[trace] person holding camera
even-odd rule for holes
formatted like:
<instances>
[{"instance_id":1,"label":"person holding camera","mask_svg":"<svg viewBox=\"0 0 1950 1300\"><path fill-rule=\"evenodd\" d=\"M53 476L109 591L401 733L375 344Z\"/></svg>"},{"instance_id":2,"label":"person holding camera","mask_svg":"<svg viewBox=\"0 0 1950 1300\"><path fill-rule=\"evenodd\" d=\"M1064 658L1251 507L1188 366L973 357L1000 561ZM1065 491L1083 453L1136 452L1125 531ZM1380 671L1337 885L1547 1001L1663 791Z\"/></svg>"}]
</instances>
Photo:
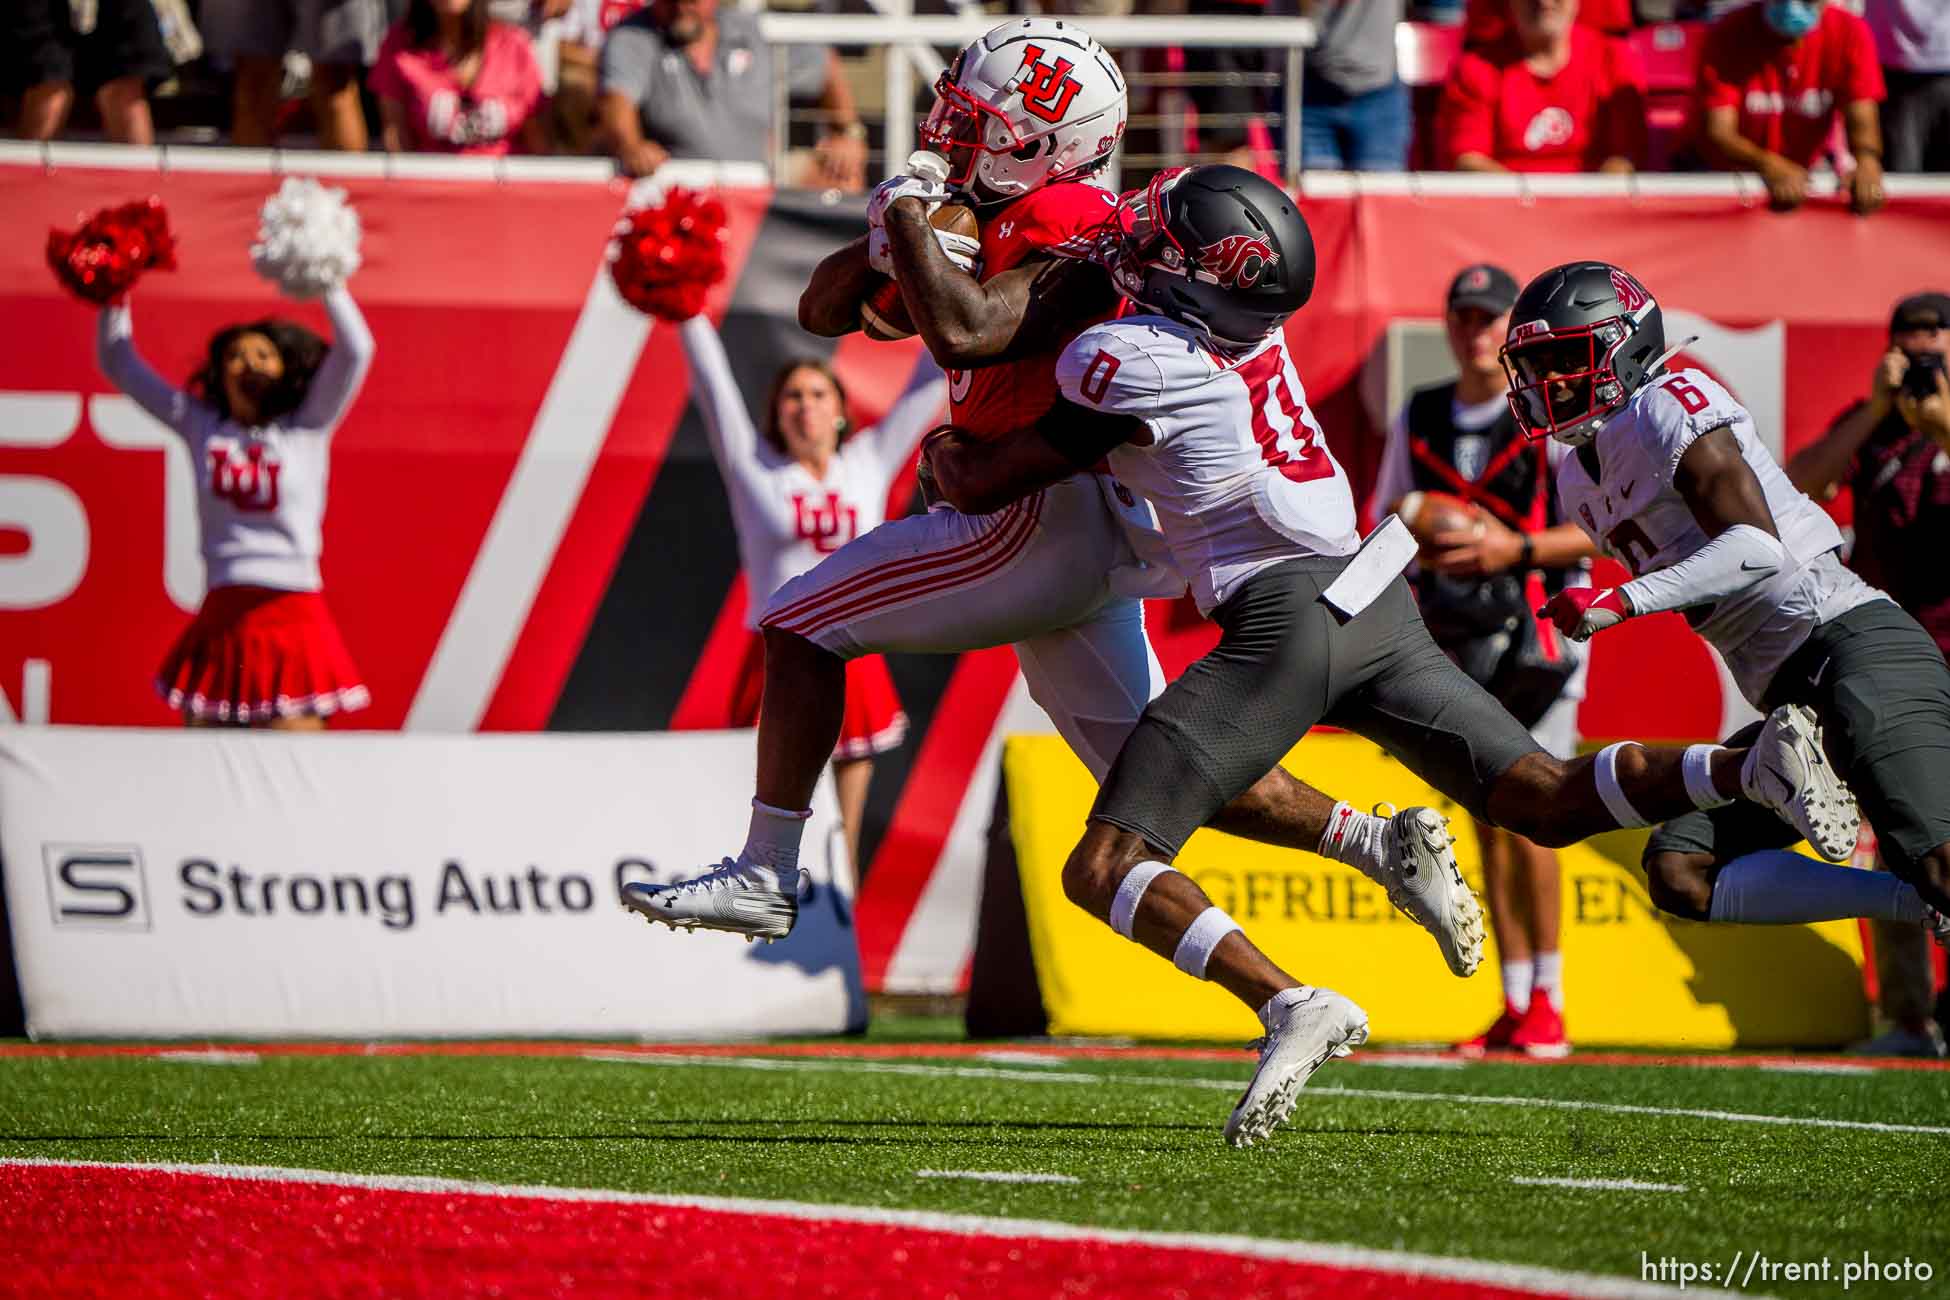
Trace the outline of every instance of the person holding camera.
<instances>
[{"instance_id":1,"label":"person holding camera","mask_svg":"<svg viewBox=\"0 0 1950 1300\"><path fill-rule=\"evenodd\" d=\"M1865 580L1887 592L1931 634L1940 649L1950 656L1950 568L1942 559L1950 549L1950 375L1946 375L1946 356L1950 356L1950 293L1920 292L1898 302L1891 316L1888 348L1876 362L1868 394L1841 414L1822 437L1795 454L1786 467L1795 485L1819 501L1847 486L1853 497L1854 541L1848 562ZM1944 1034L1931 1020L1932 975L1926 938L1913 927L1877 922L1874 933L1882 1012L1892 1028L1866 1045L1867 1050L1890 1054L1943 1056Z\"/></svg>"},{"instance_id":2,"label":"person holding camera","mask_svg":"<svg viewBox=\"0 0 1950 1300\"><path fill-rule=\"evenodd\" d=\"M1422 615L1439 646L1531 730L1540 746L1561 759L1576 756L1576 711L1584 690L1583 654L1533 613L1565 585L1588 585L1583 562L1594 550L1578 526L1553 518L1552 465L1570 449L1554 441L1530 443L1518 429L1507 402L1508 379L1498 355L1520 286L1507 269L1487 264L1463 268L1448 288L1443 324L1459 377L1415 392L1391 428L1369 507L1374 518L1399 510L1411 492L1439 492L1459 497L1475 509L1471 527L1436 534L1425 544L1416 581ZM1558 859L1553 851L1512 833L1478 824L1486 899L1501 961L1505 1008L1488 1031L1460 1046L1462 1051L1517 1050L1538 1056L1563 1056L1570 1048L1564 1031Z\"/></svg>"}]
</instances>

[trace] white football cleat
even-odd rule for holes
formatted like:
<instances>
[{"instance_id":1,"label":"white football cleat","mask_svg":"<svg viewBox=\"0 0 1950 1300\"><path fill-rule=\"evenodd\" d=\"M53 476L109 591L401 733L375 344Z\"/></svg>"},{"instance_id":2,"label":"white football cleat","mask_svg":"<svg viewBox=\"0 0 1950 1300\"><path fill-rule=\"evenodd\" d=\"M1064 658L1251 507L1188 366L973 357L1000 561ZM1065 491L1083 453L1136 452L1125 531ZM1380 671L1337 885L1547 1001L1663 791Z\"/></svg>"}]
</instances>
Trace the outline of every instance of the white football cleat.
<instances>
[{"instance_id":1,"label":"white football cleat","mask_svg":"<svg viewBox=\"0 0 1950 1300\"><path fill-rule=\"evenodd\" d=\"M1312 987L1303 999L1284 1008L1281 1019L1259 1043L1260 1059L1256 1072L1225 1125L1225 1140L1234 1147L1250 1146L1264 1139L1290 1116L1301 1088L1321 1065L1334 1056L1347 1056L1368 1037L1367 1015L1351 1000L1330 990Z\"/></svg>"},{"instance_id":2,"label":"white football cleat","mask_svg":"<svg viewBox=\"0 0 1950 1300\"><path fill-rule=\"evenodd\" d=\"M1783 705L1769 716L1744 761L1741 774L1743 788L1750 798L1775 810L1823 857L1832 862L1847 862L1855 851L1861 818L1853 795L1826 758L1820 744L1818 724L1812 712L1800 705Z\"/></svg>"},{"instance_id":3,"label":"white football cleat","mask_svg":"<svg viewBox=\"0 0 1950 1300\"><path fill-rule=\"evenodd\" d=\"M715 868L700 876L666 885L631 883L622 887L623 904L652 923L662 922L674 929L710 929L745 935L748 940L763 938L768 942L788 936L796 923L799 897L806 873L796 867L783 870L726 858Z\"/></svg>"},{"instance_id":4,"label":"white football cleat","mask_svg":"<svg viewBox=\"0 0 1950 1300\"><path fill-rule=\"evenodd\" d=\"M1383 836L1383 883L1391 903L1433 935L1452 973L1461 978L1470 976L1482 961L1485 927L1480 905L1460 873L1447 820L1432 807L1412 807L1396 814L1386 805L1376 805L1375 815L1389 817Z\"/></svg>"}]
</instances>

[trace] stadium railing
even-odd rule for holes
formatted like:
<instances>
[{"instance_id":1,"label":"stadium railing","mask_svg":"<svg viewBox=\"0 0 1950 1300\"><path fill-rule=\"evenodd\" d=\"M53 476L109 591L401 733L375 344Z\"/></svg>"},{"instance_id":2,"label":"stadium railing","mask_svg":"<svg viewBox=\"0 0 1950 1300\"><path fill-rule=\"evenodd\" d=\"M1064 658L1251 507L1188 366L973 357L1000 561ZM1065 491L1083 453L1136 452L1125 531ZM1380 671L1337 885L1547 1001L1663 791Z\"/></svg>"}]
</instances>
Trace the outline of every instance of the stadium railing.
<instances>
[{"instance_id":1,"label":"stadium railing","mask_svg":"<svg viewBox=\"0 0 1950 1300\"><path fill-rule=\"evenodd\" d=\"M0 141L0 164L107 168L134 172L184 170L270 176L297 175L344 178L600 183L617 180L614 164L606 158L479 158L424 154L349 153L168 144L140 147L81 142ZM1339 197L1359 194L1507 198L1522 202L1549 197L1616 197L1624 199L1690 196L1726 196L1763 204L1768 194L1757 176L1745 173L1527 175L1413 171L1390 173L1368 172L1300 171L1288 183L1301 196ZM656 173L656 182L708 187L761 188L772 184L763 164L674 159ZM1950 175L1889 175L1884 186L1890 199L1950 197ZM1835 197L1841 189L1833 175L1818 172L1809 179L1814 198Z\"/></svg>"},{"instance_id":2,"label":"stadium railing","mask_svg":"<svg viewBox=\"0 0 1950 1300\"><path fill-rule=\"evenodd\" d=\"M876 0L883 13L829 15L767 12L760 15L761 30L779 58L792 45L869 47L882 55L882 115L879 147L870 154L870 174L878 178L898 169L915 146L920 113L897 111L933 82L954 52L996 25L993 15L917 15L905 12L906 0ZM1298 174L1304 53L1317 42L1317 30L1312 20L1295 17L1241 18L1197 16L1092 18L1082 24L1107 50L1120 51L1169 48L1243 48L1268 52L1273 71L1253 82L1278 91L1280 108L1266 115L1277 127L1281 175L1290 179ZM774 111L774 175L783 175L793 123L818 120L815 113L792 114L785 100L785 77L780 76ZM1181 73L1151 80L1161 89L1180 90L1199 84L1220 84L1225 77ZM1132 121L1132 127L1172 127L1169 113Z\"/></svg>"}]
</instances>

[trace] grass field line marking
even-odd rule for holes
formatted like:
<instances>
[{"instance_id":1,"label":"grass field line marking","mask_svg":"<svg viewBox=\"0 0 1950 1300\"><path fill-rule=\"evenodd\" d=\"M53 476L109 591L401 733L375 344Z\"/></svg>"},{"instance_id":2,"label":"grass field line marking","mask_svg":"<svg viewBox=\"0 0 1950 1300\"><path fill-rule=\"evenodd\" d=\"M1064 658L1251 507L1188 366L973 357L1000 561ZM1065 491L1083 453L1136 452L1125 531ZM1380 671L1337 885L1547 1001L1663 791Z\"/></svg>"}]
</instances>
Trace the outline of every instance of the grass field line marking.
<instances>
[{"instance_id":1,"label":"grass field line marking","mask_svg":"<svg viewBox=\"0 0 1950 1300\"><path fill-rule=\"evenodd\" d=\"M1176 1086L1239 1092L1245 1087L1245 1079L1217 1079L1163 1075L1143 1075L931 1065L919 1063L807 1058L780 1058L594 1052L582 1054L585 1060L652 1066L699 1066L763 1070L892 1074L919 1077L997 1079L1021 1082ZM1587 1111L1771 1125L1950 1136L1950 1126L1839 1119L1819 1116L1791 1116L1568 1099L1467 1093L1447 1093L1308 1084L1301 1097L1334 1096L1400 1101Z\"/></svg>"},{"instance_id":2,"label":"grass field line marking","mask_svg":"<svg viewBox=\"0 0 1950 1300\"><path fill-rule=\"evenodd\" d=\"M258 1052L218 1049L186 1049L162 1051L155 1055L158 1060L190 1064L230 1066L254 1066L262 1063L262 1057Z\"/></svg>"},{"instance_id":3,"label":"grass field line marking","mask_svg":"<svg viewBox=\"0 0 1950 1300\"><path fill-rule=\"evenodd\" d=\"M109 1162L0 1157L0 1165L127 1171L235 1181L307 1184L382 1191L653 1206L772 1217L814 1222L845 1222L976 1237L1096 1242L1154 1248L1193 1250L1342 1269L1373 1271L1498 1286L1546 1294L1625 1300L1647 1297L1705 1296L1730 1297L1736 1293L1689 1286L1684 1291L1631 1278L1342 1244L1218 1234L1121 1229L1064 1222L867 1206L528 1185L506 1185L424 1176L365 1174L278 1167L172 1163Z\"/></svg>"},{"instance_id":4,"label":"grass field line marking","mask_svg":"<svg viewBox=\"0 0 1950 1300\"><path fill-rule=\"evenodd\" d=\"M1514 1184L1528 1186L1540 1186L1579 1189L1638 1191L1681 1193L1688 1191L1687 1185L1637 1181L1630 1179L1577 1178L1530 1176L1514 1176L1509 1180Z\"/></svg>"},{"instance_id":5,"label":"grass field line marking","mask_svg":"<svg viewBox=\"0 0 1950 1300\"><path fill-rule=\"evenodd\" d=\"M1007 1050L992 1050L979 1053L977 1059L996 1065L1027 1066L1041 1068L1060 1067L1070 1063L1067 1057L1031 1051Z\"/></svg>"},{"instance_id":6,"label":"grass field line marking","mask_svg":"<svg viewBox=\"0 0 1950 1300\"><path fill-rule=\"evenodd\" d=\"M998 1183L1055 1184L1079 1184L1083 1181L1075 1176L1059 1173L1024 1171L975 1171L917 1170L914 1177L926 1179L951 1179Z\"/></svg>"}]
</instances>

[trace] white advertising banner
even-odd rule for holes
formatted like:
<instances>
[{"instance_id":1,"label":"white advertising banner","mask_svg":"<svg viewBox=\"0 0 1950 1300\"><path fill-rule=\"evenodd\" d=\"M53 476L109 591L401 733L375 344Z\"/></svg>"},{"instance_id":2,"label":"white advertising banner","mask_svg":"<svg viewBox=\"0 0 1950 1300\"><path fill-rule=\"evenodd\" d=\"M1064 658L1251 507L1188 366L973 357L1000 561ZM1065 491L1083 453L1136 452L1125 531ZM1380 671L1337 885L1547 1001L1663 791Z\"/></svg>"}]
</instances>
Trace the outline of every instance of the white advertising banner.
<instances>
[{"instance_id":1,"label":"white advertising banner","mask_svg":"<svg viewBox=\"0 0 1950 1300\"><path fill-rule=\"evenodd\" d=\"M822 783L803 854L814 882L793 935L771 946L724 933L654 929L619 905L622 883L688 876L741 845L749 812L754 733L665 733L633 736L341 734L52 728L0 728L0 862L29 1034L48 1037L727 1036L842 1032L864 1026L866 1011L852 917L853 883L833 795Z\"/></svg>"}]
</instances>

